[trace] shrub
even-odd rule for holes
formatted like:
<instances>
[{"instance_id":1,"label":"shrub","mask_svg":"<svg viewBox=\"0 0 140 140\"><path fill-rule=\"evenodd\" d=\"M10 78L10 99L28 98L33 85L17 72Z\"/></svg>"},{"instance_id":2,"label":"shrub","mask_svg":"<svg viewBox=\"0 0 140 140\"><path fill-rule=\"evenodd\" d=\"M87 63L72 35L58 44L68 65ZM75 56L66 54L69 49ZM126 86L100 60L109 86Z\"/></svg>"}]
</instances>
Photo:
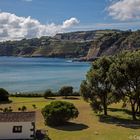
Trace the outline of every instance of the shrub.
<instances>
[{"instance_id":1,"label":"shrub","mask_svg":"<svg viewBox=\"0 0 140 140\"><path fill-rule=\"evenodd\" d=\"M53 97L54 96L53 92L49 89L47 90L46 90L44 94L44 98L46 99L50 97Z\"/></svg>"},{"instance_id":2,"label":"shrub","mask_svg":"<svg viewBox=\"0 0 140 140\"><path fill-rule=\"evenodd\" d=\"M0 89L0 101L3 101L1 102L5 101L9 101L9 100L8 97L9 99L9 94L5 89L1 88Z\"/></svg>"},{"instance_id":3,"label":"shrub","mask_svg":"<svg viewBox=\"0 0 140 140\"><path fill-rule=\"evenodd\" d=\"M37 107L34 103L32 106L35 110Z\"/></svg>"},{"instance_id":4,"label":"shrub","mask_svg":"<svg viewBox=\"0 0 140 140\"><path fill-rule=\"evenodd\" d=\"M71 103L62 101L53 101L55 102L51 102L48 106L47 104L42 110L42 113L44 117L45 121L45 124L52 126L57 126L62 125L68 121L68 120L78 117L79 111L78 113L78 109Z\"/></svg>"},{"instance_id":5,"label":"shrub","mask_svg":"<svg viewBox=\"0 0 140 140\"><path fill-rule=\"evenodd\" d=\"M12 112L13 110L10 106L9 108L7 107L1 110L4 112Z\"/></svg>"},{"instance_id":6,"label":"shrub","mask_svg":"<svg viewBox=\"0 0 140 140\"><path fill-rule=\"evenodd\" d=\"M25 106L23 106L17 110L25 112L27 109L27 107Z\"/></svg>"},{"instance_id":7,"label":"shrub","mask_svg":"<svg viewBox=\"0 0 140 140\"><path fill-rule=\"evenodd\" d=\"M65 96L63 97L67 98L67 96L72 96L73 92L73 87L69 86L65 86L61 88L58 92L60 96Z\"/></svg>"},{"instance_id":8,"label":"shrub","mask_svg":"<svg viewBox=\"0 0 140 140\"><path fill-rule=\"evenodd\" d=\"M19 106L18 111L21 111L21 108Z\"/></svg>"},{"instance_id":9,"label":"shrub","mask_svg":"<svg viewBox=\"0 0 140 140\"><path fill-rule=\"evenodd\" d=\"M43 97L43 94L35 93L17 93L9 95L12 97L29 97L31 98L34 97L32 98L37 97Z\"/></svg>"}]
</instances>

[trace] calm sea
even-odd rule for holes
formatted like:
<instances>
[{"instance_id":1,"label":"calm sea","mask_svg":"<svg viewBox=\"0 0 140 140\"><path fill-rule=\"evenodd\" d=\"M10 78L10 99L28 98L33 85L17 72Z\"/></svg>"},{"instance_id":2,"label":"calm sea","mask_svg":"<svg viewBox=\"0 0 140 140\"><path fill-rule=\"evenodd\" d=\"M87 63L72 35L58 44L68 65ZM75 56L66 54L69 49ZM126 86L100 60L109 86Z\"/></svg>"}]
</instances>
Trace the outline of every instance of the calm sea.
<instances>
[{"instance_id":1,"label":"calm sea","mask_svg":"<svg viewBox=\"0 0 140 140\"><path fill-rule=\"evenodd\" d=\"M57 90L61 87L65 85L73 86L78 91L81 81L85 79L85 75L88 70L90 66L90 64L89 63L81 62L71 62L70 60L54 58L30 58L10 57L0 57L0 87L7 89L10 92L38 92L36 91L42 92L46 90L47 89L51 89L55 91Z\"/></svg>"}]
</instances>

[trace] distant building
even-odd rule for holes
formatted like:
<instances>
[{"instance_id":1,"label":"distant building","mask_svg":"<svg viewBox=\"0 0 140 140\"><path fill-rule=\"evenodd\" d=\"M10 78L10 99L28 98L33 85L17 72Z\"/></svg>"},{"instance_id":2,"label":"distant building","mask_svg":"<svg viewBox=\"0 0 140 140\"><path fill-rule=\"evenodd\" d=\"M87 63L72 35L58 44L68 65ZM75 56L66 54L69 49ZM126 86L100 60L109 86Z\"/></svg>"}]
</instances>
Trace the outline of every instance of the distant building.
<instances>
[{"instance_id":1,"label":"distant building","mask_svg":"<svg viewBox=\"0 0 140 140\"><path fill-rule=\"evenodd\" d=\"M1 140L10 139L10 140L15 139L34 139L35 135L35 112L9 112L5 113L0 113L0 138Z\"/></svg>"}]
</instances>

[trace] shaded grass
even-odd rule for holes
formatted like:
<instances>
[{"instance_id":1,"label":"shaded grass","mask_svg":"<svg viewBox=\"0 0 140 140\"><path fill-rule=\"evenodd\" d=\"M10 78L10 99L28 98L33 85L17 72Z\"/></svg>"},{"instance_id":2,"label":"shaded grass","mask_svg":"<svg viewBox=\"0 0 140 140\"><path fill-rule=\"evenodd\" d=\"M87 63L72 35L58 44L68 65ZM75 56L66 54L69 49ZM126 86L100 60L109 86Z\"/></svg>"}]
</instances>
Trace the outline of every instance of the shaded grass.
<instances>
[{"instance_id":1,"label":"shaded grass","mask_svg":"<svg viewBox=\"0 0 140 140\"><path fill-rule=\"evenodd\" d=\"M140 121L133 121L129 119L120 118L119 116L109 116L111 115L106 116L102 115L98 115L99 117L99 121L102 122L109 124L115 124L116 126L120 126L133 129L140 129Z\"/></svg>"},{"instance_id":2,"label":"shaded grass","mask_svg":"<svg viewBox=\"0 0 140 140\"><path fill-rule=\"evenodd\" d=\"M66 123L66 124L62 126L52 127L59 130L68 131L78 131L83 130L88 128L88 126L84 124L79 123L81 124L79 124L70 122Z\"/></svg>"}]
</instances>

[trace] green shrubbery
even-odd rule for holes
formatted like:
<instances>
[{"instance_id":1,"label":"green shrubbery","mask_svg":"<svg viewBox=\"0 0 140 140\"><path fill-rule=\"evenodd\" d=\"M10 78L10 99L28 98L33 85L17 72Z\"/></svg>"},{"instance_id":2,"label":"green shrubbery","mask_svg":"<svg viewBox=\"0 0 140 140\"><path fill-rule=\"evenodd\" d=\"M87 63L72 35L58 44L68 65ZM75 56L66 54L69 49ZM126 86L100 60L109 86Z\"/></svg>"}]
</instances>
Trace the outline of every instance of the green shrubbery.
<instances>
[{"instance_id":1,"label":"green shrubbery","mask_svg":"<svg viewBox=\"0 0 140 140\"><path fill-rule=\"evenodd\" d=\"M51 102L48 106L47 104L42 110L42 113L44 117L45 121L45 124L52 126L57 126L62 125L68 121L68 120L78 117L79 111L78 113L78 109L71 103L62 101L53 101L55 102Z\"/></svg>"},{"instance_id":2,"label":"green shrubbery","mask_svg":"<svg viewBox=\"0 0 140 140\"><path fill-rule=\"evenodd\" d=\"M35 93L17 93L13 94L10 94L11 97L43 97L43 94Z\"/></svg>"},{"instance_id":3,"label":"green shrubbery","mask_svg":"<svg viewBox=\"0 0 140 140\"><path fill-rule=\"evenodd\" d=\"M8 91L4 90L6 89L0 88L0 102L5 102L9 101L9 95Z\"/></svg>"},{"instance_id":4,"label":"green shrubbery","mask_svg":"<svg viewBox=\"0 0 140 140\"><path fill-rule=\"evenodd\" d=\"M44 98L47 99L47 98L56 96L58 94L53 93L49 88L48 90L46 90L44 94Z\"/></svg>"},{"instance_id":5,"label":"green shrubbery","mask_svg":"<svg viewBox=\"0 0 140 140\"><path fill-rule=\"evenodd\" d=\"M42 93L43 94L39 93L20 93L10 94L11 97L27 97L31 98L38 97L44 97L46 99L50 97L65 96L63 97L67 98L67 96L79 96L79 92L73 92L73 87L69 86L65 86L61 87L58 91L55 92L49 89L44 92L44 94Z\"/></svg>"},{"instance_id":6,"label":"green shrubbery","mask_svg":"<svg viewBox=\"0 0 140 140\"><path fill-rule=\"evenodd\" d=\"M69 86L63 86L58 92L58 93L60 96L64 96L64 98L67 98L67 96L72 96L73 94L73 87Z\"/></svg>"}]
</instances>

